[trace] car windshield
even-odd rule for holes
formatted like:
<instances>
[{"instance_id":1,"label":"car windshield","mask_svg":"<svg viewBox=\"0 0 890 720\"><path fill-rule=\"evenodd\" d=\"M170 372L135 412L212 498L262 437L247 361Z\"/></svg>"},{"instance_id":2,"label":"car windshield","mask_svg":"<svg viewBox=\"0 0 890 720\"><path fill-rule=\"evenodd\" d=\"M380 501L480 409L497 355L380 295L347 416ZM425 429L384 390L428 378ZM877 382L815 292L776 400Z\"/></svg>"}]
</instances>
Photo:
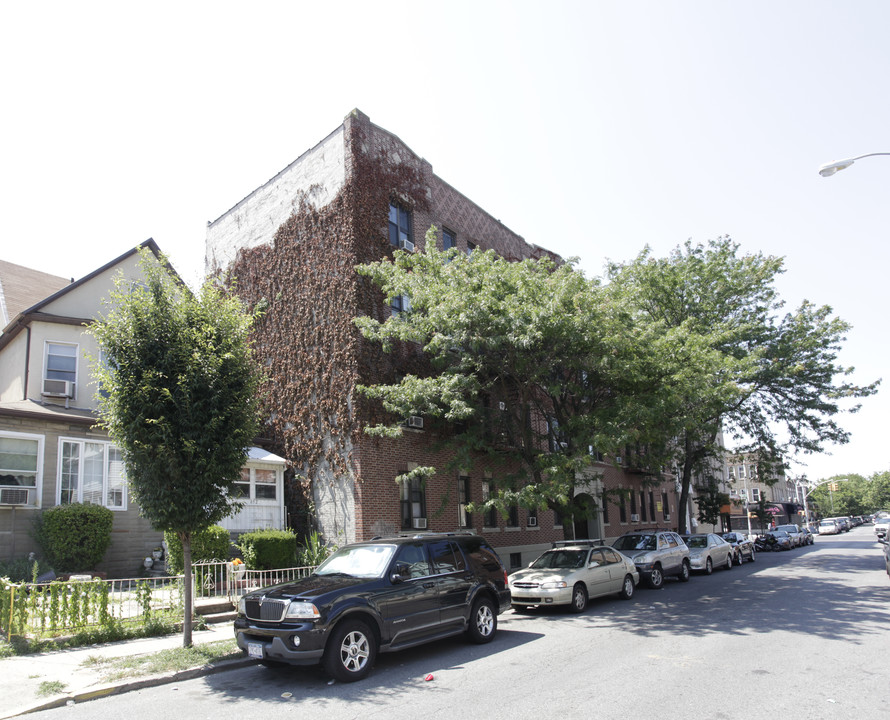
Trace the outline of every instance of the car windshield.
<instances>
[{"instance_id":1,"label":"car windshield","mask_svg":"<svg viewBox=\"0 0 890 720\"><path fill-rule=\"evenodd\" d=\"M629 551L632 550L654 550L657 548L656 537L653 535L630 535L621 537L614 543L613 547L619 550Z\"/></svg>"},{"instance_id":2,"label":"car windshield","mask_svg":"<svg viewBox=\"0 0 890 720\"><path fill-rule=\"evenodd\" d=\"M690 548L703 548L707 547L708 541L707 536L693 536L686 539L686 545Z\"/></svg>"},{"instance_id":3,"label":"car windshield","mask_svg":"<svg viewBox=\"0 0 890 720\"><path fill-rule=\"evenodd\" d=\"M395 545L382 544L380 545L365 545L345 547L335 552L316 569L315 574L320 576L341 574L361 578L379 578L383 577L396 549Z\"/></svg>"},{"instance_id":4,"label":"car windshield","mask_svg":"<svg viewBox=\"0 0 890 720\"><path fill-rule=\"evenodd\" d=\"M530 566L535 569L551 569L555 568L566 569L580 568L584 564L588 551L584 550L552 550L545 553L534 561Z\"/></svg>"}]
</instances>

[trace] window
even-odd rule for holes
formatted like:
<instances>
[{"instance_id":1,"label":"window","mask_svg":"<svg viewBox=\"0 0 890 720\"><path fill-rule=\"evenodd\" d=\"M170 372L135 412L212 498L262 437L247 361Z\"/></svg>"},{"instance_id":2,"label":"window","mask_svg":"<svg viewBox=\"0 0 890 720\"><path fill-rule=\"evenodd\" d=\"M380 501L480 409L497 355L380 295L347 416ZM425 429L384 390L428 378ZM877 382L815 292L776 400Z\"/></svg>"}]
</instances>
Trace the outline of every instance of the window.
<instances>
[{"instance_id":1,"label":"window","mask_svg":"<svg viewBox=\"0 0 890 720\"><path fill-rule=\"evenodd\" d=\"M631 515L637 515L636 497L636 493L631 491L630 496L630 509Z\"/></svg>"},{"instance_id":2,"label":"window","mask_svg":"<svg viewBox=\"0 0 890 720\"><path fill-rule=\"evenodd\" d=\"M467 256L471 256L474 250L476 250L477 246L476 244L469 241L467 243Z\"/></svg>"},{"instance_id":3,"label":"window","mask_svg":"<svg viewBox=\"0 0 890 720\"><path fill-rule=\"evenodd\" d=\"M61 439L60 445L59 488L57 495L57 504L85 503L101 505L114 510L126 510L126 481L122 456L119 449L107 442Z\"/></svg>"},{"instance_id":4,"label":"window","mask_svg":"<svg viewBox=\"0 0 890 720\"><path fill-rule=\"evenodd\" d=\"M627 523L626 501L625 496L623 493L620 495L619 506L619 519L620 523Z\"/></svg>"},{"instance_id":5,"label":"window","mask_svg":"<svg viewBox=\"0 0 890 720\"><path fill-rule=\"evenodd\" d=\"M448 251L456 246L456 238L454 232L443 227L442 236L442 247L443 251Z\"/></svg>"},{"instance_id":6,"label":"window","mask_svg":"<svg viewBox=\"0 0 890 720\"><path fill-rule=\"evenodd\" d=\"M470 478L466 476L458 476L458 515L459 527L464 528L470 527L471 523L471 517L466 508L467 504L471 501L470 488Z\"/></svg>"},{"instance_id":7,"label":"window","mask_svg":"<svg viewBox=\"0 0 890 720\"><path fill-rule=\"evenodd\" d=\"M483 515L483 525L486 527L497 527L497 509L493 507L490 509L485 511ZM493 497L495 490L493 484L489 481L484 481L482 484L482 496L483 502L486 502Z\"/></svg>"},{"instance_id":8,"label":"window","mask_svg":"<svg viewBox=\"0 0 890 720\"><path fill-rule=\"evenodd\" d=\"M402 546L396 559L397 567L398 565L400 573L403 577L412 578L426 577L431 574L429 562L427 557L426 546L421 543L416 543Z\"/></svg>"},{"instance_id":9,"label":"window","mask_svg":"<svg viewBox=\"0 0 890 720\"><path fill-rule=\"evenodd\" d=\"M241 469L241 477L236 483L234 497L246 500L262 500L275 501L278 497L277 472L272 469L246 467Z\"/></svg>"},{"instance_id":10,"label":"window","mask_svg":"<svg viewBox=\"0 0 890 720\"><path fill-rule=\"evenodd\" d=\"M403 241L413 242L412 226L411 219L411 213L405 208L401 204L390 201L388 225L390 244L395 247L400 247Z\"/></svg>"},{"instance_id":11,"label":"window","mask_svg":"<svg viewBox=\"0 0 890 720\"><path fill-rule=\"evenodd\" d=\"M662 506L663 517L666 522L670 517L670 513L668 501L668 496L667 492L662 492Z\"/></svg>"},{"instance_id":12,"label":"window","mask_svg":"<svg viewBox=\"0 0 890 720\"><path fill-rule=\"evenodd\" d=\"M609 517L609 511L608 513L609 504L607 498L604 496L602 499L602 511L603 523L606 525L610 524Z\"/></svg>"},{"instance_id":13,"label":"window","mask_svg":"<svg viewBox=\"0 0 890 720\"><path fill-rule=\"evenodd\" d=\"M508 513L508 519L507 523L508 527L519 527L519 510L518 505L514 505L509 506Z\"/></svg>"},{"instance_id":14,"label":"window","mask_svg":"<svg viewBox=\"0 0 890 720\"><path fill-rule=\"evenodd\" d=\"M657 521L656 520L656 508L654 495L654 491L649 491L649 500L650 516L653 522Z\"/></svg>"},{"instance_id":15,"label":"window","mask_svg":"<svg viewBox=\"0 0 890 720\"><path fill-rule=\"evenodd\" d=\"M429 546L429 554L436 574L441 574L464 571L466 568L464 558L460 550L450 541L435 542Z\"/></svg>"},{"instance_id":16,"label":"window","mask_svg":"<svg viewBox=\"0 0 890 720\"><path fill-rule=\"evenodd\" d=\"M521 559L521 552L517 552L513 553L510 553L509 559L510 563L510 569L512 570L521 568L522 564Z\"/></svg>"},{"instance_id":17,"label":"window","mask_svg":"<svg viewBox=\"0 0 890 720\"><path fill-rule=\"evenodd\" d=\"M78 345L49 342L46 345L45 373L44 381L57 381L68 382L72 383L72 388L76 386Z\"/></svg>"},{"instance_id":18,"label":"window","mask_svg":"<svg viewBox=\"0 0 890 720\"><path fill-rule=\"evenodd\" d=\"M647 522L646 500L645 491L640 491L640 509L641 519L643 522Z\"/></svg>"},{"instance_id":19,"label":"window","mask_svg":"<svg viewBox=\"0 0 890 720\"><path fill-rule=\"evenodd\" d=\"M538 514L536 508L532 508L527 511L527 526L538 526Z\"/></svg>"},{"instance_id":20,"label":"window","mask_svg":"<svg viewBox=\"0 0 890 720\"><path fill-rule=\"evenodd\" d=\"M43 436L17 433L3 433L0 437L0 504L37 506L42 476Z\"/></svg>"},{"instance_id":21,"label":"window","mask_svg":"<svg viewBox=\"0 0 890 720\"><path fill-rule=\"evenodd\" d=\"M752 488L751 491L751 496L752 502L756 502L754 503L760 502L760 490L757 488Z\"/></svg>"},{"instance_id":22,"label":"window","mask_svg":"<svg viewBox=\"0 0 890 720\"><path fill-rule=\"evenodd\" d=\"M748 493L747 489L740 489L739 492L740 498L746 503L747 503L748 497Z\"/></svg>"},{"instance_id":23,"label":"window","mask_svg":"<svg viewBox=\"0 0 890 720\"><path fill-rule=\"evenodd\" d=\"M401 483L401 505L402 529L413 529L415 524L415 520L426 519L425 506L425 493L423 481L419 479L412 479Z\"/></svg>"},{"instance_id":24,"label":"window","mask_svg":"<svg viewBox=\"0 0 890 720\"><path fill-rule=\"evenodd\" d=\"M747 476L745 471L746 469L744 465L740 465L737 469L738 471L738 475L739 479L743 479Z\"/></svg>"},{"instance_id":25,"label":"window","mask_svg":"<svg viewBox=\"0 0 890 720\"><path fill-rule=\"evenodd\" d=\"M392 317L396 317L402 313L410 312L411 308L411 303L409 295L398 295L391 299L391 313Z\"/></svg>"}]
</instances>

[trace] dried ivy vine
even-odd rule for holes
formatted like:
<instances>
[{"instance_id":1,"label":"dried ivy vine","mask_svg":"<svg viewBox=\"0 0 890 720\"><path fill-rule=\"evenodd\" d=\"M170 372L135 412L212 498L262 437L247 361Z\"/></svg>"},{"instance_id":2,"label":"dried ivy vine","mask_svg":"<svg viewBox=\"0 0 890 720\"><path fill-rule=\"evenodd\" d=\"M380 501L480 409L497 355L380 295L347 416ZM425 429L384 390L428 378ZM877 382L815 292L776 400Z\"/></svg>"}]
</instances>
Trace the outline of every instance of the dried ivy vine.
<instances>
[{"instance_id":1,"label":"dried ivy vine","mask_svg":"<svg viewBox=\"0 0 890 720\"><path fill-rule=\"evenodd\" d=\"M277 452L287 459L294 472L288 475L286 499L292 518L305 517L311 484L324 479L322 474L358 476L352 450L359 443L363 423L376 424L382 420L382 409L357 394L355 385L396 381L399 372L421 371L424 361L415 348L400 346L388 355L360 336L352 318L364 314L383 320L389 311L379 290L355 272L356 265L380 259L393 251L387 236L388 207L393 197L416 212L430 209L421 165L392 159L396 151L392 140L380 134L368 134L354 124L346 137L348 161L345 182L334 199L323 208L315 208L310 200L311 191L300 196L297 209L275 234L272 244L241 250L229 272L235 290L251 307L265 307L254 328L253 343L257 359L267 371L263 391L268 433Z\"/></svg>"}]
</instances>

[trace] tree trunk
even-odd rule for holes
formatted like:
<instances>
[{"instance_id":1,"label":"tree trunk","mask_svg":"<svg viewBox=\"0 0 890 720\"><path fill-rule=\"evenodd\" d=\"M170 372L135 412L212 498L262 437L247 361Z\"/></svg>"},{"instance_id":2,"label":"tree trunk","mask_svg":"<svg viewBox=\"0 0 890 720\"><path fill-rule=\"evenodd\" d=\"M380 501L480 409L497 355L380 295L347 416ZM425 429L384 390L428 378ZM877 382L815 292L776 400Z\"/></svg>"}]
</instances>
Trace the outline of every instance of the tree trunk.
<instances>
[{"instance_id":1,"label":"tree trunk","mask_svg":"<svg viewBox=\"0 0 890 720\"><path fill-rule=\"evenodd\" d=\"M191 533L184 533L180 535L183 552L184 576L184 606L183 629L183 647L187 648L192 646L193 590L193 574L191 548Z\"/></svg>"}]
</instances>

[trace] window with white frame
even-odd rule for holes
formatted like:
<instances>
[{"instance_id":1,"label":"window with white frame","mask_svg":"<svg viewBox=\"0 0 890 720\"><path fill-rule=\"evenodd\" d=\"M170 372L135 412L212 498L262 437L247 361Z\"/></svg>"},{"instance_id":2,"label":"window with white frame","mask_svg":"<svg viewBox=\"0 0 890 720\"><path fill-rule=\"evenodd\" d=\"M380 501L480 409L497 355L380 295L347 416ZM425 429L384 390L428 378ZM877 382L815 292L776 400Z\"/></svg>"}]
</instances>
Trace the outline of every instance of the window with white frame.
<instances>
[{"instance_id":1,"label":"window with white frame","mask_svg":"<svg viewBox=\"0 0 890 720\"><path fill-rule=\"evenodd\" d=\"M126 510L127 504L126 480L122 455L119 449L109 442L69 439L62 438L60 442L59 478L57 496L57 504L85 503L101 505L113 510Z\"/></svg>"},{"instance_id":2,"label":"window with white frame","mask_svg":"<svg viewBox=\"0 0 890 720\"><path fill-rule=\"evenodd\" d=\"M42 480L43 436L21 433L5 432L0 434L0 505L14 505L37 506Z\"/></svg>"},{"instance_id":3,"label":"window with white frame","mask_svg":"<svg viewBox=\"0 0 890 720\"><path fill-rule=\"evenodd\" d=\"M752 502L756 503L760 502L760 490L757 488L751 488L751 498Z\"/></svg>"},{"instance_id":4,"label":"window with white frame","mask_svg":"<svg viewBox=\"0 0 890 720\"><path fill-rule=\"evenodd\" d=\"M44 387L55 387L65 382L71 383L72 390L76 387L78 346L76 344L53 342L47 342L44 369Z\"/></svg>"},{"instance_id":5,"label":"window with white frame","mask_svg":"<svg viewBox=\"0 0 890 720\"><path fill-rule=\"evenodd\" d=\"M234 497L243 500L276 501L278 497L277 472L273 469L249 467L243 467L240 478L235 484Z\"/></svg>"}]
</instances>

